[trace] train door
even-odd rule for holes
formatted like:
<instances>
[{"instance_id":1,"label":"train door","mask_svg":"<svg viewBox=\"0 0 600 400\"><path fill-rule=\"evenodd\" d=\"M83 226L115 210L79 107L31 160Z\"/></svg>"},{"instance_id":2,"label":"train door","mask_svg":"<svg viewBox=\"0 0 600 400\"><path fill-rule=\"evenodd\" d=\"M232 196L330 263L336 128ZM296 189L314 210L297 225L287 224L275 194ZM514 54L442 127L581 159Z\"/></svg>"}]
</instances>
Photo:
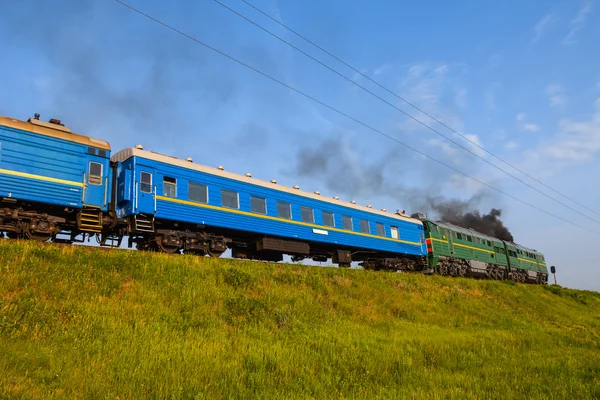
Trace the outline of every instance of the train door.
<instances>
[{"instance_id":1,"label":"train door","mask_svg":"<svg viewBox=\"0 0 600 400\"><path fill-rule=\"evenodd\" d=\"M108 186L108 171L105 170L105 164L99 161L88 161L86 177L84 182L83 205L86 206L99 207L103 209L107 206Z\"/></svg>"},{"instance_id":2,"label":"train door","mask_svg":"<svg viewBox=\"0 0 600 400\"><path fill-rule=\"evenodd\" d=\"M134 192L136 197L135 212L143 214L155 214L156 210L156 175L154 169L141 166L136 167L136 174L134 186Z\"/></svg>"}]
</instances>

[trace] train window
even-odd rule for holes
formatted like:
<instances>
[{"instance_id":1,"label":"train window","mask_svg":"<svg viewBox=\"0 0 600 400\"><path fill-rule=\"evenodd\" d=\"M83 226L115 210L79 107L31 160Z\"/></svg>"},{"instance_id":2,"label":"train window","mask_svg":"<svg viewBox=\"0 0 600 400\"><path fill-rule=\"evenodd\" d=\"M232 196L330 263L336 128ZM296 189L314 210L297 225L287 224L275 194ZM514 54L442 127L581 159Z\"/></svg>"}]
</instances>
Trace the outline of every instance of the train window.
<instances>
[{"instance_id":1,"label":"train window","mask_svg":"<svg viewBox=\"0 0 600 400\"><path fill-rule=\"evenodd\" d=\"M361 218L360 223L360 231L364 233L370 233L370 229L369 222L366 220L362 220Z\"/></svg>"},{"instance_id":2,"label":"train window","mask_svg":"<svg viewBox=\"0 0 600 400\"><path fill-rule=\"evenodd\" d=\"M88 147L87 151L88 153L88 154L92 155L96 155L96 149L92 147Z\"/></svg>"},{"instance_id":3,"label":"train window","mask_svg":"<svg viewBox=\"0 0 600 400\"><path fill-rule=\"evenodd\" d=\"M462 234L458 233L457 232L456 237L461 240L462 240Z\"/></svg>"},{"instance_id":4,"label":"train window","mask_svg":"<svg viewBox=\"0 0 600 400\"><path fill-rule=\"evenodd\" d=\"M391 237L394 239L399 239L399 233L398 228L399 227L391 226Z\"/></svg>"},{"instance_id":5,"label":"train window","mask_svg":"<svg viewBox=\"0 0 600 400\"><path fill-rule=\"evenodd\" d=\"M490 247L492 247L492 245L491 241L488 240L487 242L487 246Z\"/></svg>"},{"instance_id":6,"label":"train window","mask_svg":"<svg viewBox=\"0 0 600 400\"><path fill-rule=\"evenodd\" d=\"M322 214L323 219L323 223L324 225L334 227L334 217L333 213L327 212L328 211L323 211Z\"/></svg>"},{"instance_id":7,"label":"train window","mask_svg":"<svg viewBox=\"0 0 600 400\"><path fill-rule=\"evenodd\" d=\"M352 230L353 228L352 218L349 216L342 216L342 225L343 229L348 230Z\"/></svg>"},{"instance_id":8,"label":"train window","mask_svg":"<svg viewBox=\"0 0 600 400\"><path fill-rule=\"evenodd\" d=\"M106 157L107 155L107 154L106 150L98 150L98 155L101 157Z\"/></svg>"},{"instance_id":9,"label":"train window","mask_svg":"<svg viewBox=\"0 0 600 400\"><path fill-rule=\"evenodd\" d=\"M300 207L301 211L301 218L303 222L310 223L314 223L314 212L312 208L302 206Z\"/></svg>"},{"instance_id":10,"label":"train window","mask_svg":"<svg viewBox=\"0 0 600 400\"><path fill-rule=\"evenodd\" d=\"M251 210L252 212L262 214L266 214L266 200L263 198L256 197L254 196L250 196Z\"/></svg>"},{"instance_id":11,"label":"train window","mask_svg":"<svg viewBox=\"0 0 600 400\"><path fill-rule=\"evenodd\" d=\"M472 242L472 237L468 235L466 237L467 241Z\"/></svg>"},{"instance_id":12,"label":"train window","mask_svg":"<svg viewBox=\"0 0 600 400\"><path fill-rule=\"evenodd\" d=\"M151 193L152 191L152 174L142 171L140 174L140 191L144 193Z\"/></svg>"},{"instance_id":13,"label":"train window","mask_svg":"<svg viewBox=\"0 0 600 400\"><path fill-rule=\"evenodd\" d=\"M386 236L385 231L384 224L380 223L376 223L376 234L379 236Z\"/></svg>"},{"instance_id":14,"label":"train window","mask_svg":"<svg viewBox=\"0 0 600 400\"><path fill-rule=\"evenodd\" d=\"M291 206L289 203L281 202L277 202L278 214L279 218L290 219L292 218L291 211Z\"/></svg>"},{"instance_id":15,"label":"train window","mask_svg":"<svg viewBox=\"0 0 600 400\"><path fill-rule=\"evenodd\" d=\"M206 185L189 182L188 185L188 197L190 201L192 201L206 204L208 201L208 193Z\"/></svg>"},{"instance_id":16,"label":"train window","mask_svg":"<svg viewBox=\"0 0 600 400\"><path fill-rule=\"evenodd\" d=\"M224 189L222 189L222 206L225 207L229 208L238 209L239 207L239 199L238 194L237 192Z\"/></svg>"},{"instance_id":17,"label":"train window","mask_svg":"<svg viewBox=\"0 0 600 400\"><path fill-rule=\"evenodd\" d=\"M176 196L176 179L174 178L164 176L163 181L163 192L165 197L171 197L175 198Z\"/></svg>"},{"instance_id":18,"label":"train window","mask_svg":"<svg viewBox=\"0 0 600 400\"><path fill-rule=\"evenodd\" d=\"M102 164L95 162L90 162L89 165L89 170L88 183L91 185L102 185L102 171L103 167Z\"/></svg>"}]
</instances>

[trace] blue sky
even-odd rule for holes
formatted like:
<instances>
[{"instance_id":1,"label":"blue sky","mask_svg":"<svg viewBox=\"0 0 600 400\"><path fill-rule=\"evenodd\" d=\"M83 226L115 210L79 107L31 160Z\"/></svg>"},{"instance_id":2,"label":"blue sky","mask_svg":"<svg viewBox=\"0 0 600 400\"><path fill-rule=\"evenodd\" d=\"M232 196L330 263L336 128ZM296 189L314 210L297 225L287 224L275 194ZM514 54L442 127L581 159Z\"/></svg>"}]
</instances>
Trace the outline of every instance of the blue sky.
<instances>
[{"instance_id":1,"label":"blue sky","mask_svg":"<svg viewBox=\"0 0 600 400\"><path fill-rule=\"evenodd\" d=\"M25 120L38 111L44 119L57 117L77 132L109 140L115 150L141 143L148 149L243 173L289 185L391 210L422 211L424 195L471 200L474 208L486 213L492 207L503 209L503 219L519 243L540 250L558 269L559 284L572 287L600 290L600 268L593 250L600 237L497 194L217 54L154 23L109 0L13 2L4 0L0 28L0 88L0 114ZM600 213L599 164L600 138L600 4L594 1L524 1L519 3L503 1L296 1L252 0L253 4L289 25L366 74L496 154L562 192ZM129 0L132 5L410 145L523 200L600 233L600 225L535 192L455 146L212 1L169 2ZM288 32L238 0L222 1L390 102L505 169L507 167ZM600 221L600 217L561 198L567 204Z\"/></svg>"}]
</instances>

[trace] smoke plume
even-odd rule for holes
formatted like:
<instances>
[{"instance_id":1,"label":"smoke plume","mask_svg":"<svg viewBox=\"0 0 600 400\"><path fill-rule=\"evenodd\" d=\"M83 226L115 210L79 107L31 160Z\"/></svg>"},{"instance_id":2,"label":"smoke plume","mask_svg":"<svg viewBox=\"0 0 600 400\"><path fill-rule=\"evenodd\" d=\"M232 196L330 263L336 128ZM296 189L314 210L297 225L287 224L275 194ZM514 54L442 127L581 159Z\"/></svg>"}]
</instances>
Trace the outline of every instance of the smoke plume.
<instances>
[{"instance_id":1,"label":"smoke plume","mask_svg":"<svg viewBox=\"0 0 600 400\"><path fill-rule=\"evenodd\" d=\"M467 200L451 199L439 193L449 182L447 174L440 174L431 163L412 160L406 162L410 155L395 148L369 157L362 157L351 149L349 142L338 136L324 139L315 146L305 146L297 152L294 170L290 173L298 176L307 177L325 184L327 188L335 194L342 194L363 202L367 199L388 199L394 204L388 205L387 209L409 209L407 213L417 212L427 214L430 219L444 221L467 229L471 229L502 240L513 241L513 235L501 220L502 210L494 207L489 213L482 213L478 210L484 200L490 201L492 197L483 192L477 192ZM424 185L417 187L408 187L404 173L409 172L409 167L411 176L420 173L418 180Z\"/></svg>"},{"instance_id":2,"label":"smoke plume","mask_svg":"<svg viewBox=\"0 0 600 400\"><path fill-rule=\"evenodd\" d=\"M431 199L430 197L429 202L431 209L437 213L441 221L450 223L467 229L471 229L490 236L503 240L513 242L514 238L509 229L505 226L500 218L503 210L492 208L488 214L482 214L478 211L472 209L472 200L467 202L454 200L448 201L439 201L439 199Z\"/></svg>"}]
</instances>

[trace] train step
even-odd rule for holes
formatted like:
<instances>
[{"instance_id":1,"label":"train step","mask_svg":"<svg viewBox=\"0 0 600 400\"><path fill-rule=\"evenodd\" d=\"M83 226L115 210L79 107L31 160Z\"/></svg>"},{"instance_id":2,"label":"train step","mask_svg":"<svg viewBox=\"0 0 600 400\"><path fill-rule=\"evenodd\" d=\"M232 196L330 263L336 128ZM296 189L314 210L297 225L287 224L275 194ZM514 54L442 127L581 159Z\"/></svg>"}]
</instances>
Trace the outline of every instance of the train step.
<instances>
[{"instance_id":1,"label":"train step","mask_svg":"<svg viewBox=\"0 0 600 400\"><path fill-rule=\"evenodd\" d=\"M101 232L102 228L102 212L100 208L96 207L85 207L81 209L77 217L78 230L85 232L92 232L96 233Z\"/></svg>"},{"instance_id":2,"label":"train step","mask_svg":"<svg viewBox=\"0 0 600 400\"><path fill-rule=\"evenodd\" d=\"M133 216L133 229L135 232L148 233L154 233L154 218L145 218L138 215Z\"/></svg>"}]
</instances>

